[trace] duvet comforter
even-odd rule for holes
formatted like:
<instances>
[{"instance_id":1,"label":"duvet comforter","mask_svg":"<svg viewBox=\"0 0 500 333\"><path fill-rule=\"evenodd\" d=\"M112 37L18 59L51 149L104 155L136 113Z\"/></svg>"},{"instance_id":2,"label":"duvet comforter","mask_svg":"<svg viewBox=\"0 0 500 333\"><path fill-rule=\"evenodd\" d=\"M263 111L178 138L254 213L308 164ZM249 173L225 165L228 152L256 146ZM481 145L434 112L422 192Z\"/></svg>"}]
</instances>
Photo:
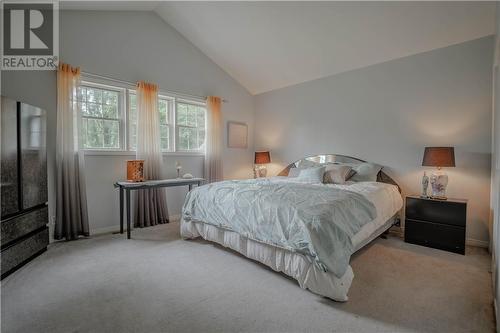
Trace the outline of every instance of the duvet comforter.
<instances>
[{"instance_id":1,"label":"duvet comforter","mask_svg":"<svg viewBox=\"0 0 500 333\"><path fill-rule=\"evenodd\" d=\"M244 180L223 181L202 186L190 191L183 207L182 217L185 222L203 222L233 231L251 239L287 249L310 256L321 269L334 273L337 277L341 277L347 269L353 249L352 237L366 224L376 218L377 212L375 206L361 194L324 185L300 183L282 179L252 179Z\"/></svg>"}]
</instances>

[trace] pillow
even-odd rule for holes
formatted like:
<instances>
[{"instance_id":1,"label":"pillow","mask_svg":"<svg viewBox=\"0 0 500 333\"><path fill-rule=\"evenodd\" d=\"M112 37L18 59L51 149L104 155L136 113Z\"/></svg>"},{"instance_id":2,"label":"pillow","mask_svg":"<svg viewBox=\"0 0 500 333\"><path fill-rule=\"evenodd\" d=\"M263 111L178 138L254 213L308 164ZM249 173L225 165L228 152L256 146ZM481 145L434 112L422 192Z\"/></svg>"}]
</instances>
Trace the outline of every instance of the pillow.
<instances>
[{"instance_id":1,"label":"pillow","mask_svg":"<svg viewBox=\"0 0 500 333\"><path fill-rule=\"evenodd\" d=\"M297 168L303 169L308 168L317 167L321 166L321 164L305 159L301 159L297 164Z\"/></svg>"},{"instance_id":2,"label":"pillow","mask_svg":"<svg viewBox=\"0 0 500 333\"><path fill-rule=\"evenodd\" d=\"M325 170L325 166L320 166L322 167L317 167L311 168L301 169L299 174L297 178L298 180L317 183L322 183Z\"/></svg>"},{"instance_id":3,"label":"pillow","mask_svg":"<svg viewBox=\"0 0 500 333\"><path fill-rule=\"evenodd\" d=\"M325 166L325 170L323 182L325 183L340 184L344 184L352 175L353 170L351 166L345 165L329 164Z\"/></svg>"},{"instance_id":4,"label":"pillow","mask_svg":"<svg viewBox=\"0 0 500 333\"><path fill-rule=\"evenodd\" d=\"M346 182L350 180L356 173L357 172L353 169L351 169L351 172L350 170L349 174L346 179Z\"/></svg>"},{"instance_id":5,"label":"pillow","mask_svg":"<svg viewBox=\"0 0 500 333\"><path fill-rule=\"evenodd\" d=\"M356 174L354 174L350 180L358 182L367 181L377 181L377 175L380 171L382 168L382 166L372 163L362 163L360 164L354 165L353 168L356 172Z\"/></svg>"},{"instance_id":6,"label":"pillow","mask_svg":"<svg viewBox=\"0 0 500 333\"><path fill-rule=\"evenodd\" d=\"M288 175L288 177L298 177L300 173L301 169L299 168L293 167L295 168L290 168Z\"/></svg>"}]
</instances>

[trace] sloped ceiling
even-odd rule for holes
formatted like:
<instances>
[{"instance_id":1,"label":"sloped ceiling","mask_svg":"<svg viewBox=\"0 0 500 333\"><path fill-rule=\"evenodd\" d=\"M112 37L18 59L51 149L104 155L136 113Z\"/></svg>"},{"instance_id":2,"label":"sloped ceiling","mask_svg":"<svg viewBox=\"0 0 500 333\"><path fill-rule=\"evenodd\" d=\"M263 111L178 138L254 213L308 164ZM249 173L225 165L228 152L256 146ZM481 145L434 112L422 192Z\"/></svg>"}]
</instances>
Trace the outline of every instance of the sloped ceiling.
<instances>
[{"instance_id":1,"label":"sloped ceiling","mask_svg":"<svg viewBox=\"0 0 500 333\"><path fill-rule=\"evenodd\" d=\"M313 2L309 1L295 2L177 2L155 1L60 1L62 10L140 10L155 11L164 21L172 26L253 94L257 94L359 68L451 45L494 34L495 28L495 2L433 2L429 1L417 2Z\"/></svg>"},{"instance_id":2,"label":"sloped ceiling","mask_svg":"<svg viewBox=\"0 0 500 333\"><path fill-rule=\"evenodd\" d=\"M256 94L354 69L459 43L493 34L495 21L495 2L276 2L162 2L154 9L158 14L252 93Z\"/></svg>"}]
</instances>

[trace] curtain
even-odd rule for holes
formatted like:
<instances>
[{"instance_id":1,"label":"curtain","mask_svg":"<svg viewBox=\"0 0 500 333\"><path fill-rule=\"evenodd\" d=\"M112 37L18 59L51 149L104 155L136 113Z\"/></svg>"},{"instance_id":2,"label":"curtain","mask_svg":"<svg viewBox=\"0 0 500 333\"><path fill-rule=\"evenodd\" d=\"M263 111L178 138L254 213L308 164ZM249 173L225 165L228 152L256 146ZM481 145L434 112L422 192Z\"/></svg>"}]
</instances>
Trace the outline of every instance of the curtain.
<instances>
[{"instance_id":1,"label":"curtain","mask_svg":"<svg viewBox=\"0 0 500 333\"><path fill-rule=\"evenodd\" d=\"M207 134L206 143L205 166L205 177L209 183L223 180L222 165L222 144L223 140L222 135L222 125L221 102L221 98L213 96L209 96L207 99Z\"/></svg>"},{"instance_id":2,"label":"curtain","mask_svg":"<svg viewBox=\"0 0 500 333\"><path fill-rule=\"evenodd\" d=\"M72 67L66 64L60 63L57 74L57 122L56 145L56 166L57 180L56 220L54 234L54 239L61 239L72 240L77 239L79 235L89 236L89 229L84 170L84 158L80 148L80 116L79 107L76 101L77 90L80 83L80 69Z\"/></svg>"},{"instance_id":3,"label":"curtain","mask_svg":"<svg viewBox=\"0 0 500 333\"><path fill-rule=\"evenodd\" d=\"M137 84L137 144L136 159L144 160L144 173L145 179L150 180L161 179L162 161L162 155L160 145L160 122L158 110L158 89L157 85L140 81ZM137 191L136 196L134 227L145 227L168 222L168 211L166 201L165 193L163 189L149 189Z\"/></svg>"}]
</instances>

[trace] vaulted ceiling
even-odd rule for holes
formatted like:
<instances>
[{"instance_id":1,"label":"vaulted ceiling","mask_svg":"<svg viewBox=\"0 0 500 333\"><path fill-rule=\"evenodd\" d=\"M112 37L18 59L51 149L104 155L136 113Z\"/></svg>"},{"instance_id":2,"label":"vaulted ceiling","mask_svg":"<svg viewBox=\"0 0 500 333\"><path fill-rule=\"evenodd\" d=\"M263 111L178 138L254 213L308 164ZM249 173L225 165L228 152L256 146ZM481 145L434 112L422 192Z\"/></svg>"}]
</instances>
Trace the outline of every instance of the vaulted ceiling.
<instances>
[{"instance_id":1,"label":"vaulted ceiling","mask_svg":"<svg viewBox=\"0 0 500 333\"><path fill-rule=\"evenodd\" d=\"M493 34L495 22L495 2L157 2L151 1L143 6L136 2L135 9L153 9L161 17L251 92L256 94L403 57L459 43ZM118 9L120 2L105 2L101 9ZM134 10L134 5L130 2L126 8Z\"/></svg>"}]
</instances>

